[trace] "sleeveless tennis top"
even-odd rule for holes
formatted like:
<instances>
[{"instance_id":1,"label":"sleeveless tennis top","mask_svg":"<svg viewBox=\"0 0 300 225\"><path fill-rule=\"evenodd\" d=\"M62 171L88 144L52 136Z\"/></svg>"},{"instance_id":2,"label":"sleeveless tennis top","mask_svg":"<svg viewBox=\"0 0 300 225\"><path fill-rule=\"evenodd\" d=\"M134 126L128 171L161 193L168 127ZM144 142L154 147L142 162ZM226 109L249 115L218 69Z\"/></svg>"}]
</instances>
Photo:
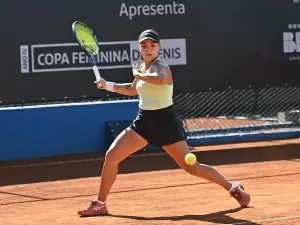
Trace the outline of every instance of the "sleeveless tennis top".
<instances>
[{"instance_id":1,"label":"sleeveless tennis top","mask_svg":"<svg viewBox=\"0 0 300 225\"><path fill-rule=\"evenodd\" d=\"M156 85L140 80L138 80L136 85L136 89L138 93L139 97L139 108L143 110L156 110L160 109L165 108L172 105L173 103L173 85ZM157 61L163 59L157 59L152 65ZM146 71L140 70L144 73ZM149 70L151 67L150 65Z\"/></svg>"}]
</instances>

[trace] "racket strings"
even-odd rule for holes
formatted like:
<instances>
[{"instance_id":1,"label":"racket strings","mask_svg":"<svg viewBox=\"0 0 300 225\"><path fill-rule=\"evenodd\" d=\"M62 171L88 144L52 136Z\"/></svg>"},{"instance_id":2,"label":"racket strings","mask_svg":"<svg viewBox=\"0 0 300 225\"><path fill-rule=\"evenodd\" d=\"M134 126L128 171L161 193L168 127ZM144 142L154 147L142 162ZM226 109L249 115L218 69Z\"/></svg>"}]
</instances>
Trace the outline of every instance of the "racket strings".
<instances>
[{"instance_id":1,"label":"racket strings","mask_svg":"<svg viewBox=\"0 0 300 225\"><path fill-rule=\"evenodd\" d=\"M85 27L86 26L77 25L76 28L76 32L77 36L79 39L82 45L88 53L92 54L96 54L97 52L97 43L96 43L92 33L89 28Z\"/></svg>"}]
</instances>

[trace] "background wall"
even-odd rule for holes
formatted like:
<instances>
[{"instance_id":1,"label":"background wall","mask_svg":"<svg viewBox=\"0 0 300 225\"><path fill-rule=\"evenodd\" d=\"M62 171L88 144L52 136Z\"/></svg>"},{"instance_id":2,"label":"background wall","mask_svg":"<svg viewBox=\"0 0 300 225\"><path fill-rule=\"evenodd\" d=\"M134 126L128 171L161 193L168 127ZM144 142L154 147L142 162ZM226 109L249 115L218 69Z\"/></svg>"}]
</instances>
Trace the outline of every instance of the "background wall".
<instances>
[{"instance_id":1,"label":"background wall","mask_svg":"<svg viewBox=\"0 0 300 225\"><path fill-rule=\"evenodd\" d=\"M79 20L85 22L95 30L101 46L100 50L104 55L99 56L99 66L102 76L109 80L120 82L128 82L133 80L130 67L133 62L140 62L138 55L137 39L141 31L148 28L155 28L165 40L162 44L162 56L171 64L176 82L176 92L206 90L210 87L214 89L231 88L244 88L250 85L260 87L285 83L295 85L300 83L299 73L300 69L300 21L299 16L300 4L293 0L269 0L261 1L257 0L201 1L186 0L172 1L146 0L142 1L126 0L102 1L90 0L88 4L81 4L81 0L67 1L54 0L50 2L34 0L18 2L18 8L15 2L8 0L1 0L0 15L6 22L1 25L6 34L1 36L2 46L0 56L1 73L0 80L0 100L2 104L61 100L103 97L107 92L98 91L93 84L94 76L90 66L86 61L71 32L72 21ZM121 54L119 59L110 58L109 54Z\"/></svg>"},{"instance_id":2,"label":"background wall","mask_svg":"<svg viewBox=\"0 0 300 225\"><path fill-rule=\"evenodd\" d=\"M101 1L91 0L87 5L78 0L68 1L54 0L50 2L33 0L16 2L8 0L1 0L0 7L1 27L5 35L0 35L2 46L0 54L0 105L4 107L0 112L0 122L1 160L35 157L72 153L105 151L112 140L104 124L109 121L131 120L136 116L137 102L123 103L95 103L88 105L53 105L33 107L7 108L7 106L48 103L121 98L119 95L97 90L93 82L95 78L91 67L75 40L71 30L72 23L77 20L87 23L96 33L99 40L100 49L98 64L102 76L109 81L122 82L131 82L133 78L131 70L132 63L141 61L136 40L143 29L154 28L160 33L162 41L161 57L165 58L172 70L175 81L175 93L185 97L178 101L180 115L190 118L227 115L231 117L237 116L250 117L249 114L260 114L260 117L274 117L279 110L299 109L300 59L300 2L295 0L240 0L216 1L206 0L201 1L189 0L171 1L149 0L140 1L128 0ZM274 88L264 92L265 87L288 86L297 88L281 89ZM190 91L195 95L183 95ZM249 91L236 92L235 90L248 90L251 86ZM197 131L203 127L196 126ZM208 129L215 127L209 124ZM230 88L230 92L222 92Z\"/></svg>"},{"instance_id":3,"label":"background wall","mask_svg":"<svg viewBox=\"0 0 300 225\"><path fill-rule=\"evenodd\" d=\"M10 160L34 158L51 156L69 154L91 152L99 152L104 153L110 145L112 138L107 123L111 121L123 120L127 121L135 118L137 110L137 101L119 102L119 103L114 102L94 104L89 104L54 105L47 107L42 106L38 107L18 108L8 108L0 110L0 141L1 145L0 152L0 160Z\"/></svg>"}]
</instances>

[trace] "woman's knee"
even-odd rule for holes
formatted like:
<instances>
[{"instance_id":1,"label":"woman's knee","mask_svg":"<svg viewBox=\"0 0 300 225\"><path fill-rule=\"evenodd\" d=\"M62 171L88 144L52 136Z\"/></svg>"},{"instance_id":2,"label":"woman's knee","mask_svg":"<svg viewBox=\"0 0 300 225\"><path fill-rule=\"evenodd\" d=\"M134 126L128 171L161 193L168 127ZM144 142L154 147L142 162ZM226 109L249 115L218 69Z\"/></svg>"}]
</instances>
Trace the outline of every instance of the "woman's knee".
<instances>
[{"instance_id":1,"label":"woman's knee","mask_svg":"<svg viewBox=\"0 0 300 225\"><path fill-rule=\"evenodd\" d=\"M181 163L183 164L180 164L181 169L182 169L192 175L194 175L196 170L195 165L189 165L185 163Z\"/></svg>"},{"instance_id":2,"label":"woman's knee","mask_svg":"<svg viewBox=\"0 0 300 225\"><path fill-rule=\"evenodd\" d=\"M120 159L118 157L116 153L116 151L113 147L113 149L109 149L106 153L105 158L105 162L107 163L114 164L118 164L120 163Z\"/></svg>"},{"instance_id":3,"label":"woman's knee","mask_svg":"<svg viewBox=\"0 0 300 225\"><path fill-rule=\"evenodd\" d=\"M181 168L190 174L195 176L199 176L200 175L201 177L204 173L205 175L205 168L202 167L200 163L196 162L196 164L192 165L184 164Z\"/></svg>"}]
</instances>

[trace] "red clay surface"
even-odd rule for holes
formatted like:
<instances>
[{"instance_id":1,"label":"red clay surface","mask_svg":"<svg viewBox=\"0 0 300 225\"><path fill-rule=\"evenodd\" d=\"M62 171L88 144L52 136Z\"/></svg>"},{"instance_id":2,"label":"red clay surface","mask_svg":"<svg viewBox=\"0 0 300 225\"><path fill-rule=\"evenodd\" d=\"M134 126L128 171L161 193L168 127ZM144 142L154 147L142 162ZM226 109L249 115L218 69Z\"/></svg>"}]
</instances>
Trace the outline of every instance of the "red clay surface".
<instances>
[{"instance_id":1,"label":"red clay surface","mask_svg":"<svg viewBox=\"0 0 300 225\"><path fill-rule=\"evenodd\" d=\"M76 215L77 209L85 206L97 195L99 184L99 177L93 177L16 185L0 187L0 205L1 225L41 225L60 225L103 224L107 225L130 224L134 225L139 224L159 224L233 224L237 225L248 224L266 224L270 225L289 224L300 224L300 159L287 160L216 166L215 168L230 180L241 182L252 197L252 202L248 208L241 209L234 199L229 197L228 193L216 185L188 174L182 170L178 169L136 173L120 174L113 188L107 202L111 215L103 217L81 218ZM6 165L5 173L10 173ZM237 148L242 148L242 144L236 145ZM100 175L101 168L100 164L98 170ZM43 165L38 168L43 171ZM278 140L277 145L283 143ZM212 150L218 146L211 146ZM55 162L52 167L56 167ZM20 172L23 167L19 167ZM294 140L295 143L300 141Z\"/></svg>"},{"instance_id":2,"label":"red clay surface","mask_svg":"<svg viewBox=\"0 0 300 225\"><path fill-rule=\"evenodd\" d=\"M221 166L215 167L229 179L241 181L252 197L250 208L240 209L234 199L230 198L224 190L213 184L191 176L180 170L172 170L120 175L117 180L107 201L111 215L103 217L85 218L79 218L76 214L77 209L87 204L97 194L99 178L90 178L12 186L2 187L0 208L1 218L1 224L73 224L104 224L108 225L119 224L241 224L295 224L300 223L300 200L299 194L300 190L299 180L300 176L300 161L282 161L274 162ZM295 217L299 218L281 220L277 218L290 217ZM270 220L274 222L254 222L252 221Z\"/></svg>"},{"instance_id":3,"label":"red clay surface","mask_svg":"<svg viewBox=\"0 0 300 225\"><path fill-rule=\"evenodd\" d=\"M237 127L246 126L263 125L274 124L275 122L266 121L260 120L240 119L219 118L197 118L193 119L188 119L184 120L187 128L189 130L210 129L226 128Z\"/></svg>"}]
</instances>

